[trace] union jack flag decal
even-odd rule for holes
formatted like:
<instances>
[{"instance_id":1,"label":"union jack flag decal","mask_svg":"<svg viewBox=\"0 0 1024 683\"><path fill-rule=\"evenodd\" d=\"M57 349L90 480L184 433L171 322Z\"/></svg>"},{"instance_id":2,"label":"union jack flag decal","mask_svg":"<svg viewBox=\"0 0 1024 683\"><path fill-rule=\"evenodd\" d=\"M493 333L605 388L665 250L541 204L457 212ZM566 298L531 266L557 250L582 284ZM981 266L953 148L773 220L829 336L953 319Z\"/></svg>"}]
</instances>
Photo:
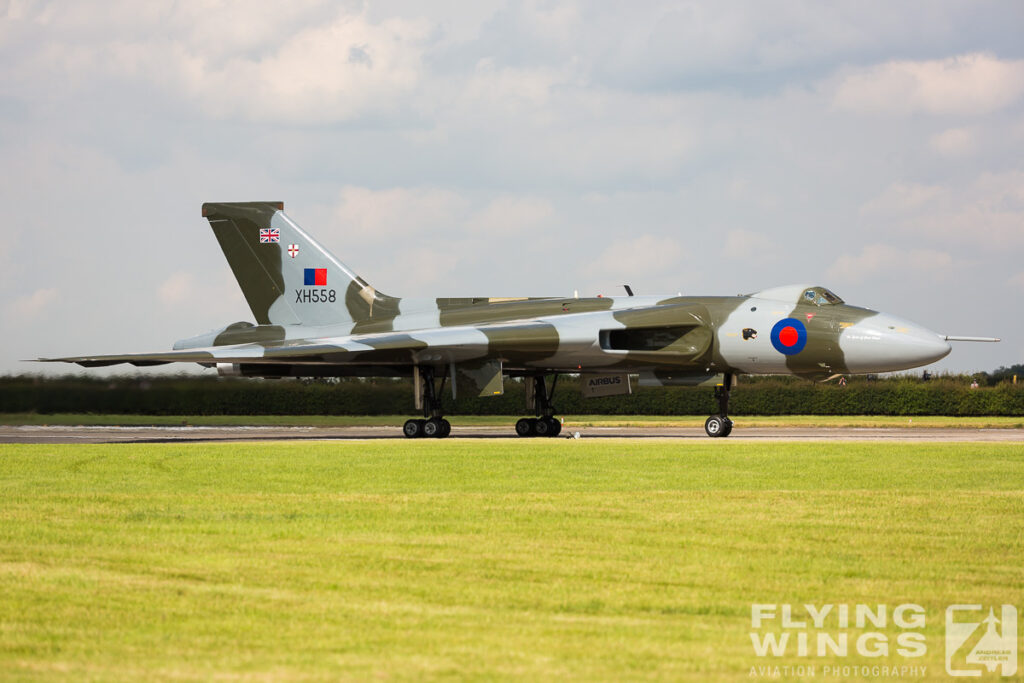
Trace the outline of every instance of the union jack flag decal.
<instances>
[{"instance_id":1,"label":"union jack flag decal","mask_svg":"<svg viewBox=\"0 0 1024 683\"><path fill-rule=\"evenodd\" d=\"M260 229L259 239L260 243L280 243L280 233L279 229L271 228L269 229Z\"/></svg>"}]
</instances>

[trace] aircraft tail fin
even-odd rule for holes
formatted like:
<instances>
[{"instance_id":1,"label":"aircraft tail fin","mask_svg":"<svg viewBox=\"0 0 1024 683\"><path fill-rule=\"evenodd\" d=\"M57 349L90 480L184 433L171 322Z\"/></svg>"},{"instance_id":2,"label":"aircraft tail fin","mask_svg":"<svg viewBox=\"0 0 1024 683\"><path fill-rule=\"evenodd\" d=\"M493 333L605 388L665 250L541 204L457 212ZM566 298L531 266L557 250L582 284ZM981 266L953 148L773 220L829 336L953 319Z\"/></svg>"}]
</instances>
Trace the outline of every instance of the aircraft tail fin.
<instances>
[{"instance_id":1,"label":"aircraft tail fin","mask_svg":"<svg viewBox=\"0 0 1024 683\"><path fill-rule=\"evenodd\" d=\"M245 202L241 203L203 203L202 213L208 220L241 289L258 323L281 325L289 324L322 325L350 322L358 323L395 316L399 299L379 293L304 231L285 214L282 202Z\"/></svg>"}]
</instances>

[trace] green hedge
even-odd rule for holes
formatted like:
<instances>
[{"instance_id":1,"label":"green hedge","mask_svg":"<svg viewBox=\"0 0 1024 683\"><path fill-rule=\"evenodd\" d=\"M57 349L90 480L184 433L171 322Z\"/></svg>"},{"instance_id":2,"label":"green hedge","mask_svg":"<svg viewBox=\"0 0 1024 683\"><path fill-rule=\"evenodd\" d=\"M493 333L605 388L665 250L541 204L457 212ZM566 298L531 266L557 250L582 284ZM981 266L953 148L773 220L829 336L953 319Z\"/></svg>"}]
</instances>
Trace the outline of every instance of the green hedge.
<instances>
[{"instance_id":1,"label":"green hedge","mask_svg":"<svg viewBox=\"0 0 1024 683\"><path fill-rule=\"evenodd\" d=\"M96 379L85 377L45 378L20 376L0 378L0 412L141 414L148 415L354 415L413 414L412 391L409 381L375 380L310 381L233 379L210 377L192 377ZM926 382L905 377L874 380L854 379L845 388L834 383L819 384L782 377L778 378L744 378L732 395L731 412L740 415L891 415L1024 416L1024 383L1003 382L992 387L969 388L969 378L944 378ZM710 388L635 388L633 395L584 400L576 378L561 378L555 402L560 414L657 415L706 415L715 412L716 405ZM524 414L524 383L507 380L504 396L462 399L453 407L446 391L446 413L518 415Z\"/></svg>"}]
</instances>

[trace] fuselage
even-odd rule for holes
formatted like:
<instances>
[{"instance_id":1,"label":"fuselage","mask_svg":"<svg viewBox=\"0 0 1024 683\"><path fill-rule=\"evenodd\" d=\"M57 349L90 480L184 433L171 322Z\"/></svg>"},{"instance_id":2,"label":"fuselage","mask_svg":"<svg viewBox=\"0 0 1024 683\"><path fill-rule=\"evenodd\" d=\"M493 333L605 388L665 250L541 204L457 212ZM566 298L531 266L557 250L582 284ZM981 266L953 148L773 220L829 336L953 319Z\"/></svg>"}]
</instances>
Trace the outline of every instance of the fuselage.
<instances>
[{"instance_id":1,"label":"fuselage","mask_svg":"<svg viewBox=\"0 0 1024 683\"><path fill-rule=\"evenodd\" d=\"M441 299L399 299L395 309L362 322L327 325L238 325L177 343L174 348L247 345L286 344L291 340L317 341L325 347L351 348L356 342L367 351L337 365L372 364L374 374L387 367L472 362L486 348L486 357L501 359L507 372L549 371L582 373L607 372L698 374L790 374L818 380L837 374L875 373L908 369L934 362L949 353L950 345L936 333L894 316L846 304L821 287L787 286L744 296L716 297L662 296L497 299L489 298ZM411 353L406 346L392 352L397 334L415 341L418 332L432 330L431 344ZM438 332L452 343L438 345ZM322 364L330 365L329 353Z\"/></svg>"}]
</instances>

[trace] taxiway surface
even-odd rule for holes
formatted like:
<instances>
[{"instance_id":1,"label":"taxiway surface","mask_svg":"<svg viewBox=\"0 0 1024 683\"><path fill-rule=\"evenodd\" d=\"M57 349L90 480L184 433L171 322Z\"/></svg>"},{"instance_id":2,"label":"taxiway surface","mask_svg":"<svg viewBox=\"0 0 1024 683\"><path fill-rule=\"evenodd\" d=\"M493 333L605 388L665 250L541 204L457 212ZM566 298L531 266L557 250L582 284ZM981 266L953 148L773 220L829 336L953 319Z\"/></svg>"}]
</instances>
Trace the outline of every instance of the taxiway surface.
<instances>
[{"instance_id":1,"label":"taxiway surface","mask_svg":"<svg viewBox=\"0 0 1024 683\"><path fill-rule=\"evenodd\" d=\"M0 426L0 443L74 444L79 443L263 442L267 441L404 439L399 426L343 427L296 427L262 426L227 427L183 426L24 426ZM802 428L748 427L737 426L727 441L828 441L957 442L1024 442L1024 429L917 428ZM691 440L707 438L702 428L640 427L573 427L567 424L559 438L592 438L671 439ZM508 427L454 426L450 439L516 439L511 423Z\"/></svg>"}]
</instances>

